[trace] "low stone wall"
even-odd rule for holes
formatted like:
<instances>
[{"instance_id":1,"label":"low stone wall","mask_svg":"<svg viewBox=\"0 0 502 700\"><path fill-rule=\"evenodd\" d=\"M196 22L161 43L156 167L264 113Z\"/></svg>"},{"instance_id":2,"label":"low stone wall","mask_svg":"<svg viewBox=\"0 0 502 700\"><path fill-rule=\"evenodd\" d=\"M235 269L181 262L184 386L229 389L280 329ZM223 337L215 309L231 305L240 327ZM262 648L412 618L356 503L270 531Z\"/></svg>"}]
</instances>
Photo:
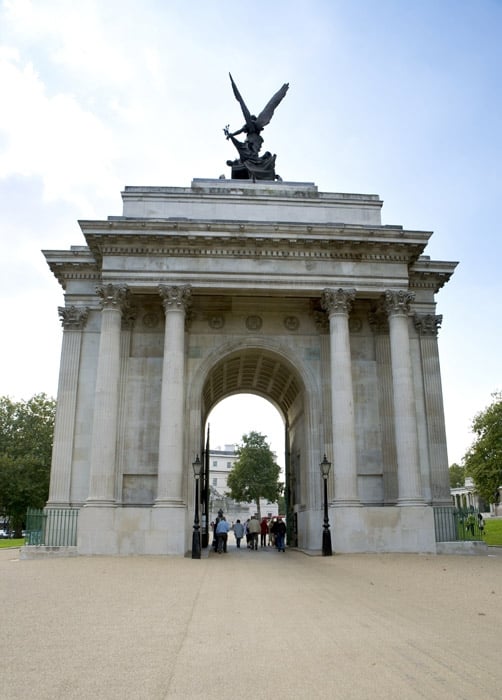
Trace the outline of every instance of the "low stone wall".
<instances>
[{"instance_id":1,"label":"low stone wall","mask_svg":"<svg viewBox=\"0 0 502 700\"><path fill-rule=\"evenodd\" d=\"M485 542L479 541L453 541L451 542L438 542L436 545L436 554L442 554L481 555L486 556L488 553L488 548Z\"/></svg>"},{"instance_id":2,"label":"low stone wall","mask_svg":"<svg viewBox=\"0 0 502 700\"><path fill-rule=\"evenodd\" d=\"M76 546L55 546L33 545L27 545L20 548L20 559L24 560L29 559L33 559L55 557L63 557L78 556L78 551Z\"/></svg>"}]
</instances>

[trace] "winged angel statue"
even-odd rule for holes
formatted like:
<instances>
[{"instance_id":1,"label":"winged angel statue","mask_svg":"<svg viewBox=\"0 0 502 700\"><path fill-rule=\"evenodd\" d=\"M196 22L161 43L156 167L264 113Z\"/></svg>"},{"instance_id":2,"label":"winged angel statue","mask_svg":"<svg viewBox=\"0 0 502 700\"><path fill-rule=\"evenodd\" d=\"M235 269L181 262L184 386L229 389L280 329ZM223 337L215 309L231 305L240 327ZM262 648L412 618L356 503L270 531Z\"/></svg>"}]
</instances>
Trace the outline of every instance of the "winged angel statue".
<instances>
[{"instance_id":1,"label":"winged angel statue","mask_svg":"<svg viewBox=\"0 0 502 700\"><path fill-rule=\"evenodd\" d=\"M225 137L232 141L239 154L239 159L233 161L229 160L226 164L232 167L232 179L272 180L281 179L275 173L275 164L276 156L267 151L261 157L259 153L264 140L260 135L263 129L271 120L275 110L286 94L290 84L285 83L274 95L257 117L251 114L244 101L230 73L229 74L231 83L234 94L241 107L245 121L244 127L230 134L229 125L224 128ZM242 133L247 134L244 142L238 140L234 137Z\"/></svg>"}]
</instances>

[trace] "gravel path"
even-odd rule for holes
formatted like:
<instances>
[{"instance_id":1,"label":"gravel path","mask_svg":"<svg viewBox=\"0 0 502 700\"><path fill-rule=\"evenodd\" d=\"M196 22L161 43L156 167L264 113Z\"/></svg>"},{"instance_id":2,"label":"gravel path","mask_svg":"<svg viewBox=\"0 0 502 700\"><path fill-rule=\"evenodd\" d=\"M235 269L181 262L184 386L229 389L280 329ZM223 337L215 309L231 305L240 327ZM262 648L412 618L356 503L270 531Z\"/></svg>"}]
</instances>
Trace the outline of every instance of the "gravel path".
<instances>
[{"instance_id":1,"label":"gravel path","mask_svg":"<svg viewBox=\"0 0 502 700\"><path fill-rule=\"evenodd\" d=\"M283 554L269 548L255 552L230 546L228 554L210 556L199 561L177 557L89 557L19 560L19 550L0 550L0 576L3 604L0 632L0 699L139 699L198 698L226 700L280 700L288 698L393 699L493 699L502 697L502 556L337 555L330 558L312 557L291 550Z\"/></svg>"}]
</instances>

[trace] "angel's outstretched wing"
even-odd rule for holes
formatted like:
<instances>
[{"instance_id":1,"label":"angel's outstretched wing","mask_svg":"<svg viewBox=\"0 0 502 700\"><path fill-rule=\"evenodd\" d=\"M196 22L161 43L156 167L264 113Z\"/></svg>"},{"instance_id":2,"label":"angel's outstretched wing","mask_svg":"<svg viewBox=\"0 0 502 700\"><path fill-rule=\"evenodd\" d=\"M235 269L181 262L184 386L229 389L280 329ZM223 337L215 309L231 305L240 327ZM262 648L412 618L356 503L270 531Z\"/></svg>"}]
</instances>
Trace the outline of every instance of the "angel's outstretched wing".
<instances>
[{"instance_id":1,"label":"angel's outstretched wing","mask_svg":"<svg viewBox=\"0 0 502 700\"><path fill-rule=\"evenodd\" d=\"M246 124L250 124L251 120L251 114L248 109L242 98L238 89L230 73L229 74L233 91L236 98L240 104Z\"/></svg>"},{"instance_id":2,"label":"angel's outstretched wing","mask_svg":"<svg viewBox=\"0 0 502 700\"><path fill-rule=\"evenodd\" d=\"M256 121L257 125L261 128L267 125L270 121L276 108L285 96L290 84L285 83L274 95L269 101L265 107L259 115Z\"/></svg>"}]
</instances>

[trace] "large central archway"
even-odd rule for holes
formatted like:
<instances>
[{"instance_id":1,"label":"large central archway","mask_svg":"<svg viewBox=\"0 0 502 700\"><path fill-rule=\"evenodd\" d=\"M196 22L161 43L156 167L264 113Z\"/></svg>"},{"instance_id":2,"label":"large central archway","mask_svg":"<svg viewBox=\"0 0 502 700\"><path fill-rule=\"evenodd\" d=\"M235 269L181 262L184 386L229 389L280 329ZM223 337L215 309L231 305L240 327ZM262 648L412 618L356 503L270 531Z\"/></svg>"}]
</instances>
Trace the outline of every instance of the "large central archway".
<instances>
[{"instance_id":1,"label":"large central archway","mask_svg":"<svg viewBox=\"0 0 502 700\"><path fill-rule=\"evenodd\" d=\"M220 345L205 359L196 372L189 392L191 405L190 412L192 424L199 436L199 446L194 446L194 450L205 451L204 426L213 407L227 397L243 393L254 394L268 400L276 407L284 421L285 431L284 438L285 494L292 536L304 546L314 546L309 540L310 529L303 515L320 508L320 481L317 473L311 473L311 464L319 464L322 439L318 404L310 398L318 393L317 382L308 366L300 356L293 345L288 347L272 338L254 337Z\"/></svg>"}]
</instances>

